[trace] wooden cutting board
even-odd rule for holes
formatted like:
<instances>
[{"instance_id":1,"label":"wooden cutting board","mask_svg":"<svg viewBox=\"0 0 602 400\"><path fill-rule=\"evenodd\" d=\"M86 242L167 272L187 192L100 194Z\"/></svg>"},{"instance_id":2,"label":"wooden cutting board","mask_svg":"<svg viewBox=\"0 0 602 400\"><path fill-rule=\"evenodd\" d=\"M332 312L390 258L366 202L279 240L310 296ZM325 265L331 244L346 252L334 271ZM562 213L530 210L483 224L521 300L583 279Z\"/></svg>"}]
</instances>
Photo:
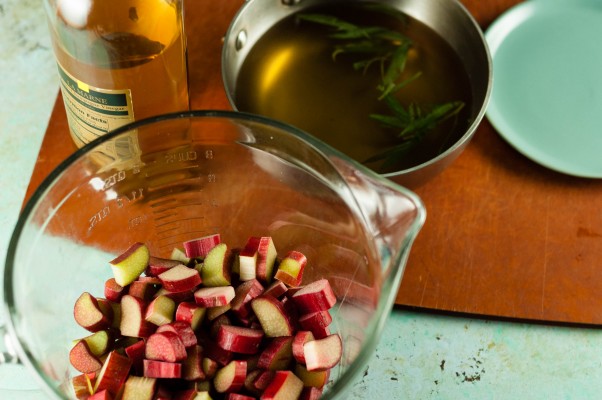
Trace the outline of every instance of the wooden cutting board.
<instances>
[{"instance_id":1,"label":"wooden cutting board","mask_svg":"<svg viewBox=\"0 0 602 400\"><path fill-rule=\"evenodd\" d=\"M428 214L427 221L412 250L396 301L400 305L443 311L509 318L583 324L602 324L602 181L573 178L543 168L522 156L502 140L488 122L484 120L467 149L443 174L416 191L425 202ZM191 103L193 109L230 109L221 81L220 62L222 39L231 20L243 0L187 0L186 5L186 26L188 38ZM49 172L75 149L69 136L63 103L59 93L26 195L27 199ZM463 0L465 4L484 30L501 12L519 2L515 0Z\"/></svg>"}]
</instances>

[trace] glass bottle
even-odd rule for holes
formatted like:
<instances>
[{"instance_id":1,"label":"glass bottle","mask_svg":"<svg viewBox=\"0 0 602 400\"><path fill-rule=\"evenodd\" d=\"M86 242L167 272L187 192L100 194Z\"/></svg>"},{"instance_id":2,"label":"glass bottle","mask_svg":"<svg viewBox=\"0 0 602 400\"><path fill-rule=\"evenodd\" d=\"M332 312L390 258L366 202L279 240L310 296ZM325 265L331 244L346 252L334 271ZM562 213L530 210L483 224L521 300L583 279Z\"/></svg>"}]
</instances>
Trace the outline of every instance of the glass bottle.
<instances>
[{"instance_id":1,"label":"glass bottle","mask_svg":"<svg viewBox=\"0 0 602 400\"><path fill-rule=\"evenodd\" d=\"M189 109L186 45L183 22L183 0L45 0L51 35L59 73L61 91L63 96L71 135L78 148L112 130L127 123L155 115Z\"/></svg>"}]
</instances>

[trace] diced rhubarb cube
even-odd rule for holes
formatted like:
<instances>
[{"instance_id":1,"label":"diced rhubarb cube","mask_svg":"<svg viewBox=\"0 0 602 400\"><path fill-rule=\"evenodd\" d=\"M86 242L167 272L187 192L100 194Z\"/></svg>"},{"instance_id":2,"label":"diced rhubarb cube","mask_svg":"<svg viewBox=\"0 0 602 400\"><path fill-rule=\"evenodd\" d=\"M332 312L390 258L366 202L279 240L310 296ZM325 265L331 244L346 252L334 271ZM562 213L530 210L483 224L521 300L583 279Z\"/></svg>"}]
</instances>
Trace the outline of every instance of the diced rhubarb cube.
<instances>
[{"instance_id":1,"label":"diced rhubarb cube","mask_svg":"<svg viewBox=\"0 0 602 400\"><path fill-rule=\"evenodd\" d=\"M145 274L152 277L156 277L162 273L174 267L183 264L179 260L167 259L151 256L150 256L149 260L149 264L145 272Z\"/></svg>"},{"instance_id":2,"label":"diced rhubarb cube","mask_svg":"<svg viewBox=\"0 0 602 400\"><path fill-rule=\"evenodd\" d=\"M302 315L298 320L301 327L301 329L311 331L316 339L320 339L324 337L328 336L329 332L328 327L332 321L332 317L328 311L318 311L316 312Z\"/></svg>"},{"instance_id":3,"label":"diced rhubarb cube","mask_svg":"<svg viewBox=\"0 0 602 400\"><path fill-rule=\"evenodd\" d=\"M109 262L115 279L120 286L125 287L137 279L147 267L150 258L150 254L149 250L145 244L137 242L130 246L126 251L116 258Z\"/></svg>"},{"instance_id":4,"label":"diced rhubarb cube","mask_svg":"<svg viewBox=\"0 0 602 400\"><path fill-rule=\"evenodd\" d=\"M214 378L214 388L219 393L235 392L242 388L245 380L247 368L246 361L242 360L233 360L219 370L218 370Z\"/></svg>"},{"instance_id":5,"label":"diced rhubarb cube","mask_svg":"<svg viewBox=\"0 0 602 400\"><path fill-rule=\"evenodd\" d=\"M248 354L254 354L258 352L264 335L263 332L264 331L230 325L221 325L217 335L217 344L223 349L237 353Z\"/></svg>"},{"instance_id":6,"label":"diced rhubarb cube","mask_svg":"<svg viewBox=\"0 0 602 400\"><path fill-rule=\"evenodd\" d=\"M105 283L104 291L104 295L106 299L114 302L119 302L123 294L127 293L127 289L117 283L114 278L109 278Z\"/></svg>"},{"instance_id":7,"label":"diced rhubarb cube","mask_svg":"<svg viewBox=\"0 0 602 400\"><path fill-rule=\"evenodd\" d=\"M342 355L342 342L340 336L337 334L333 334L322 339L318 339L304 343L304 355L306 367L308 371L317 371L330 369L338 363Z\"/></svg>"},{"instance_id":8,"label":"diced rhubarb cube","mask_svg":"<svg viewBox=\"0 0 602 400\"><path fill-rule=\"evenodd\" d=\"M254 279L242 283L235 288L235 295L231 302L231 308L233 313L240 319L247 319L252 312L250 305L250 301L260 295L265 290L258 280Z\"/></svg>"},{"instance_id":9,"label":"diced rhubarb cube","mask_svg":"<svg viewBox=\"0 0 602 400\"><path fill-rule=\"evenodd\" d=\"M198 271L196 269L187 267L183 265L179 265L161 273L158 277L166 290L177 293L189 291L195 289L201 282L201 278Z\"/></svg>"},{"instance_id":10,"label":"diced rhubarb cube","mask_svg":"<svg viewBox=\"0 0 602 400\"><path fill-rule=\"evenodd\" d=\"M146 305L144 301L128 294L123 296L120 304L122 313L120 328L121 335L132 337L148 337L155 329L155 325L152 324L144 319Z\"/></svg>"},{"instance_id":11,"label":"diced rhubarb cube","mask_svg":"<svg viewBox=\"0 0 602 400\"><path fill-rule=\"evenodd\" d=\"M96 380L95 385L93 390L95 393L106 389L113 395L117 395L120 391L130 373L132 362L127 356L120 355L117 351L112 351L105 360Z\"/></svg>"},{"instance_id":12,"label":"diced rhubarb cube","mask_svg":"<svg viewBox=\"0 0 602 400\"><path fill-rule=\"evenodd\" d=\"M144 376L148 378L161 378L168 379L181 378L182 370L182 364L180 363L145 359L143 362L144 372Z\"/></svg>"},{"instance_id":13,"label":"diced rhubarb cube","mask_svg":"<svg viewBox=\"0 0 602 400\"><path fill-rule=\"evenodd\" d=\"M171 332L177 334L185 348L188 348L197 345L197 338L195 334L190 325L185 322L180 321L176 321L168 324L163 325L157 328L156 333L167 332Z\"/></svg>"},{"instance_id":14,"label":"diced rhubarb cube","mask_svg":"<svg viewBox=\"0 0 602 400\"><path fill-rule=\"evenodd\" d=\"M168 332L160 332L150 335L146 341L145 354L146 359L170 362L178 362L184 360L186 357L186 352L185 347L181 339L176 333L167 331Z\"/></svg>"},{"instance_id":15,"label":"diced rhubarb cube","mask_svg":"<svg viewBox=\"0 0 602 400\"><path fill-rule=\"evenodd\" d=\"M264 400L277 400L282 398L291 399L297 399L301 394L303 387L303 382L297 377L296 377L292 371L276 371L272 380L259 399Z\"/></svg>"},{"instance_id":16,"label":"diced rhubarb cube","mask_svg":"<svg viewBox=\"0 0 602 400\"><path fill-rule=\"evenodd\" d=\"M320 279L305 286L296 292L292 297L300 312L300 313L305 314L320 311L324 311L330 309L336 302L336 297L327 279Z\"/></svg>"},{"instance_id":17,"label":"diced rhubarb cube","mask_svg":"<svg viewBox=\"0 0 602 400\"><path fill-rule=\"evenodd\" d=\"M279 265L275 275L275 279L279 280L289 286L295 287L300 285L303 277L303 273L307 263L307 258L303 253L292 250L282 260Z\"/></svg>"},{"instance_id":18,"label":"diced rhubarb cube","mask_svg":"<svg viewBox=\"0 0 602 400\"><path fill-rule=\"evenodd\" d=\"M206 308L198 306L196 303L190 302L182 302L177 305L175 316L176 321L184 322L189 324L194 331L198 329L202 322L204 318L206 312Z\"/></svg>"},{"instance_id":19,"label":"diced rhubarb cube","mask_svg":"<svg viewBox=\"0 0 602 400\"><path fill-rule=\"evenodd\" d=\"M292 344L292 349L293 355L295 359L298 363L305 364L304 344L315 339L311 331L298 331L295 335Z\"/></svg>"},{"instance_id":20,"label":"diced rhubarb cube","mask_svg":"<svg viewBox=\"0 0 602 400\"><path fill-rule=\"evenodd\" d=\"M161 295L152 300L148 306L145 311L145 320L158 326L164 325L170 323L174 318L176 304L172 299L164 295Z\"/></svg>"},{"instance_id":21,"label":"diced rhubarb cube","mask_svg":"<svg viewBox=\"0 0 602 400\"><path fill-rule=\"evenodd\" d=\"M289 369L293 360L292 345L294 337L292 336L285 336L273 338L263 350L258 361L258 368L275 371Z\"/></svg>"},{"instance_id":22,"label":"diced rhubarb cube","mask_svg":"<svg viewBox=\"0 0 602 400\"><path fill-rule=\"evenodd\" d=\"M261 325L266 337L291 336L294 332L294 328L281 302L273 297L262 295L251 301L251 306Z\"/></svg>"},{"instance_id":23,"label":"diced rhubarb cube","mask_svg":"<svg viewBox=\"0 0 602 400\"><path fill-rule=\"evenodd\" d=\"M205 258L211 249L217 245L221 243L221 239L220 234L212 234L206 236L186 241L183 244L186 255L189 258Z\"/></svg>"},{"instance_id":24,"label":"diced rhubarb cube","mask_svg":"<svg viewBox=\"0 0 602 400\"><path fill-rule=\"evenodd\" d=\"M267 287L263 293L265 295L270 295L278 299L286 293L288 289L286 285L282 282L278 280L275 280Z\"/></svg>"},{"instance_id":25,"label":"diced rhubarb cube","mask_svg":"<svg viewBox=\"0 0 602 400\"><path fill-rule=\"evenodd\" d=\"M231 286L220 286L218 287L203 287L195 291L194 294L195 301L199 306L204 307L213 307L222 306L230 303L235 295L235 289Z\"/></svg>"},{"instance_id":26,"label":"diced rhubarb cube","mask_svg":"<svg viewBox=\"0 0 602 400\"><path fill-rule=\"evenodd\" d=\"M201 272L203 285L207 287L213 287L226 286L230 285L231 279L231 269L232 259L234 255L225 243L220 243L211 249L204 260Z\"/></svg>"},{"instance_id":27,"label":"diced rhubarb cube","mask_svg":"<svg viewBox=\"0 0 602 400\"><path fill-rule=\"evenodd\" d=\"M187 355L186 359L182 362L182 378L189 381L194 381L204 379L206 379L206 376L202 368L203 350L200 345L195 345L187 349Z\"/></svg>"},{"instance_id":28,"label":"diced rhubarb cube","mask_svg":"<svg viewBox=\"0 0 602 400\"><path fill-rule=\"evenodd\" d=\"M73 310L75 320L79 325L89 331L94 332L108 328L111 322L109 318L105 315L101 309L98 301L94 296L87 292L84 292L76 301L74 307L74 312Z\"/></svg>"},{"instance_id":29,"label":"diced rhubarb cube","mask_svg":"<svg viewBox=\"0 0 602 400\"><path fill-rule=\"evenodd\" d=\"M81 339L76 342L76 343L72 348L69 354L69 359L72 366L77 370L83 373L88 373L97 371L101 369L102 365L101 361L97 356L93 354L85 340Z\"/></svg>"}]
</instances>

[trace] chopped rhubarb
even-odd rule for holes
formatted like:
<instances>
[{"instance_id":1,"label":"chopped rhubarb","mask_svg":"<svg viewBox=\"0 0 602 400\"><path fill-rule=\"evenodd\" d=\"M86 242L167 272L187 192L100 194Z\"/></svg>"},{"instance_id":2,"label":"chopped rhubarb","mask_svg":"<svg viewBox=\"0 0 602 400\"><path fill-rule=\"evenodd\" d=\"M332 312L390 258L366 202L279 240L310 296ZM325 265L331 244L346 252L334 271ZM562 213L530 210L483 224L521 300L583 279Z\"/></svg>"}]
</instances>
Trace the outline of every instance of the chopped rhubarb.
<instances>
[{"instance_id":1,"label":"chopped rhubarb","mask_svg":"<svg viewBox=\"0 0 602 400\"><path fill-rule=\"evenodd\" d=\"M333 334L325 338L312 341L310 341L304 344L304 354L306 367L308 371L317 371L329 369L335 366L341 358L342 354L342 342L340 336L337 334Z\"/></svg>"},{"instance_id":2,"label":"chopped rhubarb","mask_svg":"<svg viewBox=\"0 0 602 400\"><path fill-rule=\"evenodd\" d=\"M293 360L292 345L294 337L292 336L285 336L281 337L277 337L272 339L262 352L258 361L258 368L275 371L289 369Z\"/></svg>"},{"instance_id":3,"label":"chopped rhubarb","mask_svg":"<svg viewBox=\"0 0 602 400\"><path fill-rule=\"evenodd\" d=\"M320 339L329 335L328 327L332 321L332 317L328 311L317 311L317 312L306 314L301 316L298 321L301 327L301 329L311 331L316 339Z\"/></svg>"},{"instance_id":4,"label":"chopped rhubarb","mask_svg":"<svg viewBox=\"0 0 602 400\"><path fill-rule=\"evenodd\" d=\"M161 326L157 328L156 333L167 332L171 332L176 334L180 339L185 348L188 348L197 345L197 338L192 328L188 323L180 321L175 322L169 323Z\"/></svg>"},{"instance_id":5,"label":"chopped rhubarb","mask_svg":"<svg viewBox=\"0 0 602 400\"><path fill-rule=\"evenodd\" d=\"M80 340L74 345L69 354L69 359L72 366L79 371L83 373L88 373L97 371L101 369L102 364L99 358L93 354L85 340Z\"/></svg>"},{"instance_id":6,"label":"chopped rhubarb","mask_svg":"<svg viewBox=\"0 0 602 400\"><path fill-rule=\"evenodd\" d=\"M79 325L89 331L94 332L110 327L110 319L102 312L97 299L88 292L84 292L77 300L74 307L74 311L73 311L75 320Z\"/></svg>"},{"instance_id":7,"label":"chopped rhubarb","mask_svg":"<svg viewBox=\"0 0 602 400\"><path fill-rule=\"evenodd\" d=\"M199 327L202 322L206 312L206 308L198 306L196 303L188 302L182 302L178 304L175 315L175 320L187 323L190 325L192 329L196 331Z\"/></svg>"},{"instance_id":8,"label":"chopped rhubarb","mask_svg":"<svg viewBox=\"0 0 602 400\"><path fill-rule=\"evenodd\" d=\"M138 242L129 247L126 251L116 258L109 262L111 266L115 280L120 286L124 287L128 285L138 278L146 269L148 265L150 257L149 249L142 243Z\"/></svg>"},{"instance_id":9,"label":"chopped rhubarb","mask_svg":"<svg viewBox=\"0 0 602 400\"><path fill-rule=\"evenodd\" d=\"M149 336L146 342L145 353L146 359L170 362L178 362L184 360L186 357L186 352L185 347L181 339L176 333L168 331L155 333Z\"/></svg>"},{"instance_id":10,"label":"chopped rhubarb","mask_svg":"<svg viewBox=\"0 0 602 400\"><path fill-rule=\"evenodd\" d=\"M254 329L229 325L221 325L217 335L217 344L223 349L237 353L248 354L254 354L258 352L264 335L263 331Z\"/></svg>"},{"instance_id":11,"label":"chopped rhubarb","mask_svg":"<svg viewBox=\"0 0 602 400\"><path fill-rule=\"evenodd\" d=\"M300 285L303 277L303 273L307 263L307 259L303 253L293 250L288 253L280 263L276 272L275 278L289 286L295 287Z\"/></svg>"},{"instance_id":12,"label":"chopped rhubarb","mask_svg":"<svg viewBox=\"0 0 602 400\"><path fill-rule=\"evenodd\" d=\"M217 245L221 243L220 234L213 234L190 240L183 243L183 245L187 258L205 258L211 249Z\"/></svg>"},{"instance_id":13,"label":"chopped rhubarb","mask_svg":"<svg viewBox=\"0 0 602 400\"><path fill-rule=\"evenodd\" d=\"M336 297L327 279L321 279L306 285L295 293L292 298L302 314L310 313L320 311L329 310L336 302Z\"/></svg>"},{"instance_id":14,"label":"chopped rhubarb","mask_svg":"<svg viewBox=\"0 0 602 400\"><path fill-rule=\"evenodd\" d=\"M339 334L330 334L331 314L336 298L328 280L324 279L302 285L301 280L308 261L303 254L292 250L279 262L273 239L267 236L250 237L244 249L230 248L218 234L185 242L186 251L175 248L171 260L150 255L147 245L136 243L110 263L115 275L104 282L105 298L97 298L85 291L75 303L73 313L77 323L93 333L76 341L69 355L72 366L83 374L71 379L76 397L83 399L209 400L214 396L226 400L318 399L330 375L330 370L342 358L342 342Z\"/></svg>"},{"instance_id":15,"label":"chopped rhubarb","mask_svg":"<svg viewBox=\"0 0 602 400\"><path fill-rule=\"evenodd\" d=\"M174 267L183 264L179 260L167 259L151 256L150 255L148 267L145 271L146 276L156 277L162 273Z\"/></svg>"},{"instance_id":16,"label":"chopped rhubarb","mask_svg":"<svg viewBox=\"0 0 602 400\"><path fill-rule=\"evenodd\" d=\"M293 355L296 361L305 365L304 344L315 339L311 331L298 331L295 335L292 344L292 349Z\"/></svg>"},{"instance_id":17,"label":"chopped rhubarb","mask_svg":"<svg viewBox=\"0 0 602 400\"><path fill-rule=\"evenodd\" d=\"M121 299L122 295L127 292L126 288L116 283L115 278L110 278L105 282L104 295L106 299L112 301L117 302Z\"/></svg>"},{"instance_id":18,"label":"chopped rhubarb","mask_svg":"<svg viewBox=\"0 0 602 400\"><path fill-rule=\"evenodd\" d=\"M286 313L282 304L280 301L271 296L263 296L263 295L256 298L251 301L251 306L260 322L263 329L267 337L289 336L294 333L294 328Z\"/></svg>"},{"instance_id":19,"label":"chopped rhubarb","mask_svg":"<svg viewBox=\"0 0 602 400\"><path fill-rule=\"evenodd\" d=\"M182 374L182 364L180 363L145 359L143 362L144 376L148 378L158 378L171 379L180 378Z\"/></svg>"},{"instance_id":20,"label":"chopped rhubarb","mask_svg":"<svg viewBox=\"0 0 602 400\"><path fill-rule=\"evenodd\" d=\"M242 360L233 360L225 366L218 370L214 378L214 385L215 389L218 393L235 392L242 388L245 380L247 368L246 361Z\"/></svg>"},{"instance_id":21,"label":"chopped rhubarb","mask_svg":"<svg viewBox=\"0 0 602 400\"><path fill-rule=\"evenodd\" d=\"M195 289L201 282L201 278L198 271L196 269L187 267L183 265L178 265L162 273L158 276L166 290L175 293L186 292Z\"/></svg>"},{"instance_id":22,"label":"chopped rhubarb","mask_svg":"<svg viewBox=\"0 0 602 400\"><path fill-rule=\"evenodd\" d=\"M235 289L231 286L220 286L218 287L204 287L199 289L195 291L194 296L196 304L202 307L212 307L223 306L230 303L235 296Z\"/></svg>"},{"instance_id":23,"label":"chopped rhubarb","mask_svg":"<svg viewBox=\"0 0 602 400\"><path fill-rule=\"evenodd\" d=\"M276 371L274 377L268 386L264 391L260 398L262 400L294 399L297 399L300 395L303 389L303 382L291 371Z\"/></svg>"}]
</instances>

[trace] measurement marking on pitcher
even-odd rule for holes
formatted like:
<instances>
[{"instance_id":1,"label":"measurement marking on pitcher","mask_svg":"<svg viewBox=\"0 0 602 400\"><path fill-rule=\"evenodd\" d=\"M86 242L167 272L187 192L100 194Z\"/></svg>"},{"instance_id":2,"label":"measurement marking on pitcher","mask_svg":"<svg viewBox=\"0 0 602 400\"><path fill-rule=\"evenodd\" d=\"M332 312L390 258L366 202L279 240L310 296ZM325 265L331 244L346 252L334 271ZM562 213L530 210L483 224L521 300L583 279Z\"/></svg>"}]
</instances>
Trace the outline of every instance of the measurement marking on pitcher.
<instances>
[{"instance_id":1,"label":"measurement marking on pitcher","mask_svg":"<svg viewBox=\"0 0 602 400\"><path fill-rule=\"evenodd\" d=\"M136 202L140 200L144 197L144 188L137 188L137 189L116 198L116 202L118 207L120 207L120 208L124 206L126 202L128 203L132 203Z\"/></svg>"},{"instance_id":2,"label":"measurement marking on pitcher","mask_svg":"<svg viewBox=\"0 0 602 400\"><path fill-rule=\"evenodd\" d=\"M163 199L155 201L149 204L151 208L160 207L169 204L177 203L175 199L171 198L167 198L169 199Z\"/></svg>"},{"instance_id":3,"label":"measurement marking on pitcher","mask_svg":"<svg viewBox=\"0 0 602 400\"><path fill-rule=\"evenodd\" d=\"M128 220L128 229L134 229L142 224L147 221L148 217L145 215L141 215L132 218Z\"/></svg>"},{"instance_id":4,"label":"measurement marking on pitcher","mask_svg":"<svg viewBox=\"0 0 602 400\"><path fill-rule=\"evenodd\" d=\"M100 222L106 219L110 214L110 206L106 205L92 216L92 217L89 218L89 226L88 230L90 231Z\"/></svg>"},{"instance_id":5,"label":"measurement marking on pitcher","mask_svg":"<svg viewBox=\"0 0 602 400\"><path fill-rule=\"evenodd\" d=\"M182 210L189 214L191 209L198 208L213 207L217 207L217 201L213 199L200 201L196 199L187 199L186 196L199 196L203 186L203 180L207 184L216 183L218 179L216 173L197 173L188 171L200 169L201 165L195 163L191 165L182 165L197 161L212 160L215 155L213 150L206 150L199 152L195 150L186 150L165 154L163 164L174 165L167 170L163 169L154 173L150 164L145 165L149 169L144 175L147 185L122 192L117 188L123 184L127 183L128 178L141 172L140 167L130 170L120 170L103 179L99 189L107 193L107 204L90 216L88 231L92 231L99 223L108 219L112 212L142 200L146 197L161 197L161 190L170 191L175 187L199 187L198 191L184 193L184 197L162 199L149 203L157 228L166 228L162 234L171 234L176 228L170 227L175 224L197 224L196 220L203 220L204 216L194 217L182 217ZM144 224L149 219L147 215L143 214L126 219L128 229L134 229ZM168 180L169 174L173 174L178 179ZM177 174L185 174L183 178Z\"/></svg>"},{"instance_id":6,"label":"measurement marking on pitcher","mask_svg":"<svg viewBox=\"0 0 602 400\"><path fill-rule=\"evenodd\" d=\"M177 216L179 214L175 213L171 213L167 214L159 216L155 216L155 221L161 221L168 218Z\"/></svg>"},{"instance_id":7,"label":"measurement marking on pitcher","mask_svg":"<svg viewBox=\"0 0 602 400\"><path fill-rule=\"evenodd\" d=\"M182 224L180 223L196 220L203 220L206 218L203 216L198 216L200 217L181 218L168 221L163 223L157 224L154 225L158 228L162 228L175 224ZM167 230L171 230L179 228L179 226L175 226L174 228L166 229Z\"/></svg>"},{"instance_id":8,"label":"measurement marking on pitcher","mask_svg":"<svg viewBox=\"0 0 602 400\"><path fill-rule=\"evenodd\" d=\"M159 209L154 209L155 205L151 205L152 210L154 214L158 214L172 212L176 209L181 208L185 209L191 207L202 207L206 204L205 203L196 201L198 202L188 202L184 204L176 204L172 206L166 206L165 208Z\"/></svg>"},{"instance_id":9,"label":"measurement marking on pitcher","mask_svg":"<svg viewBox=\"0 0 602 400\"><path fill-rule=\"evenodd\" d=\"M198 156L196 151L192 150L190 151L184 151L173 153L169 153L165 155L165 162L168 163L181 162L192 161L197 160Z\"/></svg>"},{"instance_id":10,"label":"measurement marking on pitcher","mask_svg":"<svg viewBox=\"0 0 602 400\"><path fill-rule=\"evenodd\" d=\"M211 207L211 200L199 199L202 195L202 189L198 191L183 193L179 196L171 199L156 202L150 205L155 222L156 232L160 247L174 246L180 246L182 241L195 235L195 232L201 232L194 228L205 226L206 221L205 214L208 207Z\"/></svg>"},{"instance_id":11,"label":"measurement marking on pitcher","mask_svg":"<svg viewBox=\"0 0 602 400\"><path fill-rule=\"evenodd\" d=\"M98 224L104 221L110 217L112 208L111 204L107 204L95 213L88 219L89 223L88 232L92 231ZM118 197L114 200L118 208L123 208L126 202L131 203L138 201L143 197L143 189L141 188L126 196ZM146 218L146 216L139 216L128 219L128 228L130 229L141 224Z\"/></svg>"},{"instance_id":12,"label":"measurement marking on pitcher","mask_svg":"<svg viewBox=\"0 0 602 400\"><path fill-rule=\"evenodd\" d=\"M169 168L171 169L164 168L159 171L148 173L145 177L148 183L149 188L152 187L158 187L176 184L180 183L179 177L176 181L169 183L165 183L163 177L175 177L179 173L186 174L187 172L190 176L186 179L196 180L200 180L201 178L198 171L200 165L179 166L178 164L177 168Z\"/></svg>"},{"instance_id":13,"label":"measurement marking on pitcher","mask_svg":"<svg viewBox=\"0 0 602 400\"><path fill-rule=\"evenodd\" d=\"M126 179L126 171L122 170L110 176L104 180L104 185L103 190L107 190L113 186L117 183L122 181Z\"/></svg>"}]
</instances>

